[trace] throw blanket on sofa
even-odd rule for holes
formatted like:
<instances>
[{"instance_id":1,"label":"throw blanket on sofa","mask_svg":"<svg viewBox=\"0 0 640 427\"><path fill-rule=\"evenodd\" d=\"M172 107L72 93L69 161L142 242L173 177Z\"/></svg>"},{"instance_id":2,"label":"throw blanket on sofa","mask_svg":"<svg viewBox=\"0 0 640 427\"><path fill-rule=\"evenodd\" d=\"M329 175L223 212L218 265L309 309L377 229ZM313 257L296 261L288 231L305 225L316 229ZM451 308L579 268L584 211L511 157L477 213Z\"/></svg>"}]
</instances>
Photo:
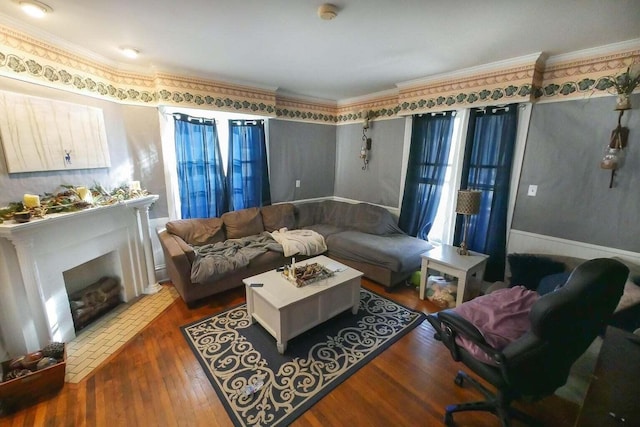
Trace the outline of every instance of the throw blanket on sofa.
<instances>
[{"instance_id":1,"label":"throw blanket on sofa","mask_svg":"<svg viewBox=\"0 0 640 427\"><path fill-rule=\"evenodd\" d=\"M271 235L277 242L281 244L284 252L284 256L287 257L298 254L305 255L317 255L326 251L327 247L323 236L320 234L312 230L289 230L286 228L282 228L271 233Z\"/></svg>"},{"instance_id":2,"label":"throw blanket on sofa","mask_svg":"<svg viewBox=\"0 0 640 427\"><path fill-rule=\"evenodd\" d=\"M229 239L223 242L192 247L196 255L192 264L191 275L191 279L192 283L200 283L219 279L228 273L237 269L248 265L251 259L270 250L279 252L283 252L282 246L272 238L268 232L264 232L260 234L236 239Z\"/></svg>"}]
</instances>

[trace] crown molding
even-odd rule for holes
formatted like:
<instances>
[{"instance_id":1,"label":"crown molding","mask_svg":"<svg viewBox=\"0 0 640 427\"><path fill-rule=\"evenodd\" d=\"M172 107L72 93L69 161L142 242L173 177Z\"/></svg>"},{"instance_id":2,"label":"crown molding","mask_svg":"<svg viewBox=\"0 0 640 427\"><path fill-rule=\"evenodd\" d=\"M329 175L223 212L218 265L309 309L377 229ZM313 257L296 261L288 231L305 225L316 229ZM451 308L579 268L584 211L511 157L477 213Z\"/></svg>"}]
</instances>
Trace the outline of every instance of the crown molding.
<instances>
[{"instance_id":1,"label":"crown molding","mask_svg":"<svg viewBox=\"0 0 640 427\"><path fill-rule=\"evenodd\" d=\"M395 88L364 95L356 97L348 98L341 100L337 101L337 106L341 108L346 107L352 105L357 105L370 103L375 101L381 99L392 97L397 97L399 92L398 88Z\"/></svg>"},{"instance_id":2,"label":"crown molding","mask_svg":"<svg viewBox=\"0 0 640 427\"><path fill-rule=\"evenodd\" d=\"M148 73L149 68L134 64L128 64L114 60L98 54L93 51L69 42L68 41L43 30L5 15L0 14L0 25L10 32L17 33L21 33L20 35L33 39L33 41L41 41L46 40L47 44L71 55L79 57L91 62L99 63L106 67L121 70L126 73Z\"/></svg>"},{"instance_id":3,"label":"crown molding","mask_svg":"<svg viewBox=\"0 0 640 427\"><path fill-rule=\"evenodd\" d=\"M337 101L329 99L309 96L302 95L277 88L276 91L276 98L295 102L306 103L314 105L321 105L327 107L337 107Z\"/></svg>"},{"instance_id":4,"label":"crown molding","mask_svg":"<svg viewBox=\"0 0 640 427\"><path fill-rule=\"evenodd\" d=\"M372 111L376 119L387 119L420 113L512 102L558 101L593 95L607 95L608 79L630 60L640 63L640 38L551 57L542 52L398 83L391 89L337 101L291 93L273 86L217 78L186 70L167 70L151 65L143 68L111 60L9 17L0 14L0 76L6 77L126 104L154 106L166 105L219 110L276 117L288 120L330 124L347 124L362 120L364 112Z\"/></svg>"},{"instance_id":5,"label":"crown molding","mask_svg":"<svg viewBox=\"0 0 640 427\"><path fill-rule=\"evenodd\" d=\"M636 50L640 49L640 38L638 39L633 39L617 43L590 48L577 51L565 54L550 56L546 61L546 66L553 66L559 63L578 61L587 58L607 56L615 53Z\"/></svg>"},{"instance_id":6,"label":"crown molding","mask_svg":"<svg viewBox=\"0 0 640 427\"><path fill-rule=\"evenodd\" d=\"M545 59L546 55L542 52L535 53L510 59L481 65L455 71L437 74L422 78L396 83L396 85L401 91L410 88L418 86L428 86L444 80L455 80L473 77L474 78L481 75L498 72L519 67L531 65Z\"/></svg>"}]
</instances>

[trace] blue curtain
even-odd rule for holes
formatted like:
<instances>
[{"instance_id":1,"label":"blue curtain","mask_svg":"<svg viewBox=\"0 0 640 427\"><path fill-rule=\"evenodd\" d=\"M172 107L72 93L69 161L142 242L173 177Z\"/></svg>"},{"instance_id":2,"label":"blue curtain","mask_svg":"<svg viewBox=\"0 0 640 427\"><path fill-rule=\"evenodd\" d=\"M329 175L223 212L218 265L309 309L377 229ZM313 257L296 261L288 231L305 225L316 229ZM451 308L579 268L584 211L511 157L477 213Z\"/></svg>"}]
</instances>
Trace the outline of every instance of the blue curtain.
<instances>
[{"instance_id":1,"label":"blue curtain","mask_svg":"<svg viewBox=\"0 0 640 427\"><path fill-rule=\"evenodd\" d=\"M463 167L461 188L478 190L482 191L480 211L478 215L471 216L467 240L469 249L489 255L485 277L489 281L503 280L506 254L506 227L511 174L517 127L517 103L503 108L489 108L482 110L475 110L471 113ZM459 215L456 225L455 241L460 243L462 235L462 219Z\"/></svg>"},{"instance_id":2,"label":"blue curtain","mask_svg":"<svg viewBox=\"0 0 640 427\"><path fill-rule=\"evenodd\" d=\"M399 227L408 234L426 240L437 212L446 171L451 144L454 118L454 112L448 112L443 114L414 116L413 120L409 159L399 223Z\"/></svg>"},{"instance_id":3,"label":"blue curtain","mask_svg":"<svg viewBox=\"0 0 640 427\"><path fill-rule=\"evenodd\" d=\"M183 219L216 217L227 211L225 181L215 121L209 119L195 118L180 114L175 116L175 141L178 179L181 207L181 214Z\"/></svg>"},{"instance_id":4,"label":"blue curtain","mask_svg":"<svg viewBox=\"0 0 640 427\"><path fill-rule=\"evenodd\" d=\"M258 207L271 204L264 125L263 121L247 120L229 120L229 150L227 178L227 187L229 191L229 210L237 210L252 207Z\"/></svg>"}]
</instances>

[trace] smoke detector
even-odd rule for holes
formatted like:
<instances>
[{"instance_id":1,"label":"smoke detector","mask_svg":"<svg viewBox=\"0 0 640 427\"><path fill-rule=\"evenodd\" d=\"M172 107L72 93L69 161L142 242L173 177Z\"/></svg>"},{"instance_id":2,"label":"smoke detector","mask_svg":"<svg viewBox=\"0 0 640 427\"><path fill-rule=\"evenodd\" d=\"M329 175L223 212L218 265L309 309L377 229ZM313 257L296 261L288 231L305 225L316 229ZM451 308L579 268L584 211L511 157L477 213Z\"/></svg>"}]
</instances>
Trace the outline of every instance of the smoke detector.
<instances>
[{"instance_id":1,"label":"smoke detector","mask_svg":"<svg viewBox=\"0 0 640 427\"><path fill-rule=\"evenodd\" d=\"M337 17L338 8L334 5L329 3L326 3L318 7L317 13L320 18L324 20L331 20Z\"/></svg>"}]
</instances>

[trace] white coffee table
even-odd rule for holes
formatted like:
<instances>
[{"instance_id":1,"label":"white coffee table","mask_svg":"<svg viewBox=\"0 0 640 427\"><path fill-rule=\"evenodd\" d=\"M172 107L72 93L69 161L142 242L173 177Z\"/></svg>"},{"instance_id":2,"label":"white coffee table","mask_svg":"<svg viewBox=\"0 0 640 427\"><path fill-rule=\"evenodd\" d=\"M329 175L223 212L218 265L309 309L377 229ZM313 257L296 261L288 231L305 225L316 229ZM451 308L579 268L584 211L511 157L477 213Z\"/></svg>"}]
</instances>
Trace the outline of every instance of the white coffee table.
<instances>
[{"instance_id":1,"label":"white coffee table","mask_svg":"<svg viewBox=\"0 0 640 427\"><path fill-rule=\"evenodd\" d=\"M283 277L282 273L272 270L244 279L246 290L247 310L253 322L258 321L276 340L279 354L285 353L288 340L350 308L353 314L357 313L359 307L361 278L363 273L324 256L318 256L295 264L299 266L318 262L334 271L339 270L331 277L298 288ZM263 287L251 287L256 283L262 283Z\"/></svg>"}]
</instances>

